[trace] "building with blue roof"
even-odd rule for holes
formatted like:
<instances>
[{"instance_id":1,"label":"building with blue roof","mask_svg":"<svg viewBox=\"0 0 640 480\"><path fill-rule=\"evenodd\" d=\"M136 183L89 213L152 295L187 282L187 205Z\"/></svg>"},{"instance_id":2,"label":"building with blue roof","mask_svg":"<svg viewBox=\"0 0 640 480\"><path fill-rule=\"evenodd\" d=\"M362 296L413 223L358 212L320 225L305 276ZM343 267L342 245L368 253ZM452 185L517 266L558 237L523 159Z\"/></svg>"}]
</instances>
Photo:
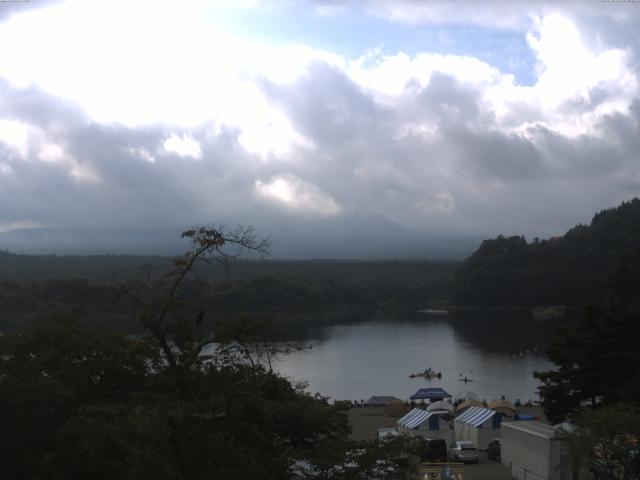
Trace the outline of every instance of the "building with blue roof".
<instances>
[{"instance_id":1,"label":"building with blue roof","mask_svg":"<svg viewBox=\"0 0 640 480\"><path fill-rule=\"evenodd\" d=\"M431 402L439 401L443 400L447 398L452 398L452 395L447 392L441 388L437 387L435 388L421 388L413 395L409 398L413 401L423 400L427 400Z\"/></svg>"}]
</instances>

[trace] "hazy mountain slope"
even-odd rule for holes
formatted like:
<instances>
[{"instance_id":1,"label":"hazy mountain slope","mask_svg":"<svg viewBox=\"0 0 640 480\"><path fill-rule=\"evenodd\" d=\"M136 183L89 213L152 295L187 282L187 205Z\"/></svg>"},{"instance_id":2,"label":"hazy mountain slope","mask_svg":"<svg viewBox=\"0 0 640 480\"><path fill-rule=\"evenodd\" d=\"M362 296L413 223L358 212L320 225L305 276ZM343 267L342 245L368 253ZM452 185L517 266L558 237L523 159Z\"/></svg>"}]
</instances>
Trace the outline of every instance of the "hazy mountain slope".
<instances>
[{"instance_id":1,"label":"hazy mountain slope","mask_svg":"<svg viewBox=\"0 0 640 480\"><path fill-rule=\"evenodd\" d=\"M270 236L272 240L271 259L314 259L331 258L338 259L423 258L462 258L470 254L481 240L473 237L445 238L424 235L406 228L381 215L373 213L346 213L332 217L315 217L289 213L279 209L258 206L246 209L215 222L231 229L238 225L253 225L258 236ZM169 255L181 253L187 248L186 242L178 237L187 226L176 226L175 228L153 229L132 229L108 227L38 228L14 230L0 234L0 249L18 253L37 254L114 254Z\"/></svg>"},{"instance_id":2,"label":"hazy mountain slope","mask_svg":"<svg viewBox=\"0 0 640 480\"><path fill-rule=\"evenodd\" d=\"M470 254L481 240L473 237L441 238L421 234L396 223L381 215L374 213L359 213L347 212L337 216L323 217L293 214L274 208L258 206L249 208L222 219L221 223L230 227L238 224L245 225L253 225L259 233L269 233L273 242L271 253L272 258L297 258L301 259L322 258L334 258L338 259L353 258L369 259L374 258L462 258Z\"/></svg>"}]
</instances>

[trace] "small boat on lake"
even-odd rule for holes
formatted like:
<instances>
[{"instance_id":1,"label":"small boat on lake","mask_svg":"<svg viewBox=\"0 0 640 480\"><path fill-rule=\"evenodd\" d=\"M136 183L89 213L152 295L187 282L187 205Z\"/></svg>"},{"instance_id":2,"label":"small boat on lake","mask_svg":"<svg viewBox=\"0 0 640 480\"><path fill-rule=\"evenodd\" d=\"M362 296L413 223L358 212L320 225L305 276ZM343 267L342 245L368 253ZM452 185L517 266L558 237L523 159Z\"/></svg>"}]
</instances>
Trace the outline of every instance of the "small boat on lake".
<instances>
[{"instance_id":1,"label":"small boat on lake","mask_svg":"<svg viewBox=\"0 0 640 480\"><path fill-rule=\"evenodd\" d=\"M411 378L421 377L430 380L435 378L439 378L438 379L442 378L442 373L433 371L429 366L424 372L418 373L413 373L408 376Z\"/></svg>"}]
</instances>

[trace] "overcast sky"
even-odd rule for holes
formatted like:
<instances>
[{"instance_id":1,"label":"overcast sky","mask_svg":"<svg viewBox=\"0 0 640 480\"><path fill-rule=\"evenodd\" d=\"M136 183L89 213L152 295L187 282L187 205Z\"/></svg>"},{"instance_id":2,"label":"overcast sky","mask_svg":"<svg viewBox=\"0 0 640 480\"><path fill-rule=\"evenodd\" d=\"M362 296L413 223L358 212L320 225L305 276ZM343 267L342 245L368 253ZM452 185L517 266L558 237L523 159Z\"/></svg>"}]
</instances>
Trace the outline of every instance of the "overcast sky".
<instances>
[{"instance_id":1,"label":"overcast sky","mask_svg":"<svg viewBox=\"0 0 640 480\"><path fill-rule=\"evenodd\" d=\"M73 225L154 226L209 222L257 203L274 203L296 214L332 216L351 211L374 211L419 231L556 236L578 222L588 222L594 212L638 195L640 188L640 2L428 1L214 1L33 1L0 4L0 232L16 227Z\"/></svg>"}]
</instances>

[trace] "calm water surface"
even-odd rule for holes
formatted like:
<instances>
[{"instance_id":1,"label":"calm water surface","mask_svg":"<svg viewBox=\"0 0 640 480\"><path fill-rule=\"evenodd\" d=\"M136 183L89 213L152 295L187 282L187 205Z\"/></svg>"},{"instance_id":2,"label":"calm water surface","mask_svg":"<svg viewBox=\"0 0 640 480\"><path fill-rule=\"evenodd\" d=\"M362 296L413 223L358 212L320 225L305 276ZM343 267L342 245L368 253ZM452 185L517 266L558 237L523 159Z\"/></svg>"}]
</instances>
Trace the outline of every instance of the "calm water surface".
<instances>
[{"instance_id":1,"label":"calm water surface","mask_svg":"<svg viewBox=\"0 0 640 480\"><path fill-rule=\"evenodd\" d=\"M310 392L317 392L335 399L365 400L373 395L393 395L406 400L420 387L441 387L453 394L469 390L488 400L499 398L503 395L512 400L536 400L538 383L533 377L533 372L547 370L553 367L543 354L552 327L548 322L535 321L529 316L504 313L467 313L452 315L411 315L402 319L379 317L363 322L318 329L314 338L309 342L312 347L309 351L295 353L281 360L277 368L284 375L294 380L308 381ZM428 367L442 373L442 379L428 381L422 378L409 379L409 373L424 371ZM474 381L466 384L457 379L466 377Z\"/></svg>"}]
</instances>

